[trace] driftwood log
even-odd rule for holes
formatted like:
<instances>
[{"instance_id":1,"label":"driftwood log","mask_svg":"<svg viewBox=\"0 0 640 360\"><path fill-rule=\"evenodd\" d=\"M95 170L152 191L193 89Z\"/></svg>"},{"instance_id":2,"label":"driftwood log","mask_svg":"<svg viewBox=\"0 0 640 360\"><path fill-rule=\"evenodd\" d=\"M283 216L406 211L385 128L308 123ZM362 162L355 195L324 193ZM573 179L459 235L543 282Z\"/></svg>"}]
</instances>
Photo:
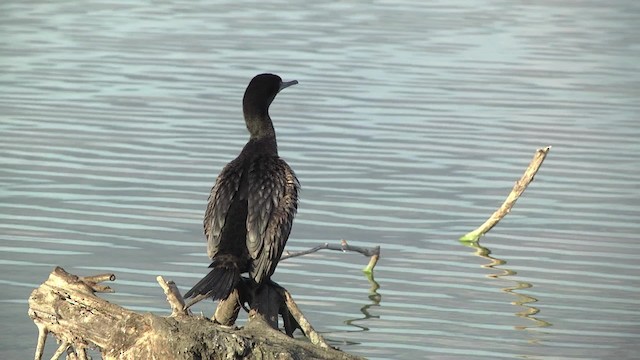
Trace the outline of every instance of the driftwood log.
<instances>
[{"instance_id":1,"label":"driftwood log","mask_svg":"<svg viewBox=\"0 0 640 360\"><path fill-rule=\"evenodd\" d=\"M208 319L191 315L175 285L159 277L158 281L165 292L172 309L171 317L162 317L151 314L138 314L95 296L95 292L111 292L111 288L99 283L115 280L115 275L109 274L87 277L80 277L68 273L63 269L57 266L43 284L33 291L29 299L29 314L39 330L35 359L41 359L48 333L52 334L61 342L52 359L65 355L72 359L87 359L87 349L94 348L101 352L103 359L332 359L361 359L328 346L322 337L314 331L297 307L286 290L276 285L269 285L270 296L280 296L289 311L286 320L296 322L311 342L295 339L275 329L271 321L254 309L250 312L247 325L240 329L222 325Z\"/></svg>"}]
</instances>

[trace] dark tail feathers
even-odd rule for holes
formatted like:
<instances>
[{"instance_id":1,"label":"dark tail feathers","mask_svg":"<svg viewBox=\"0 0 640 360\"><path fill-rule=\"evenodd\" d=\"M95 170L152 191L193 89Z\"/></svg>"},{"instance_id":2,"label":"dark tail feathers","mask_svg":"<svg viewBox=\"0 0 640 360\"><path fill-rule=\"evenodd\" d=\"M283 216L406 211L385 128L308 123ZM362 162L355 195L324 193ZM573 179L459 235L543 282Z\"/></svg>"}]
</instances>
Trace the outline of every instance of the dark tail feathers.
<instances>
[{"instance_id":1,"label":"dark tail feathers","mask_svg":"<svg viewBox=\"0 0 640 360\"><path fill-rule=\"evenodd\" d=\"M183 296L186 298L195 297L199 295L205 295L205 297L211 297L215 300L224 299L233 291L240 279L240 272L236 264L226 262L224 263L214 261L209 267L213 269L191 289Z\"/></svg>"}]
</instances>

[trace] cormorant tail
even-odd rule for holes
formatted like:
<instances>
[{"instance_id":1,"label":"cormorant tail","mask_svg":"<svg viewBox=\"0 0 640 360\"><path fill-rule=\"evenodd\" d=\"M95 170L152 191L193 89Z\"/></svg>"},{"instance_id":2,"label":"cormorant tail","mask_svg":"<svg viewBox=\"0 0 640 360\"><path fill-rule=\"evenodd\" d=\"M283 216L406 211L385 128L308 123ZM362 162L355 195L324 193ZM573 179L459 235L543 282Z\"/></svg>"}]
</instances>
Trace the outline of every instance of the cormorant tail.
<instances>
[{"instance_id":1,"label":"cormorant tail","mask_svg":"<svg viewBox=\"0 0 640 360\"><path fill-rule=\"evenodd\" d=\"M204 297L211 297L213 300L226 299L234 289L240 280L240 271L238 267L235 263L228 261L214 261L209 267L213 269L186 293L185 292L184 298L195 297L199 295L204 295Z\"/></svg>"}]
</instances>

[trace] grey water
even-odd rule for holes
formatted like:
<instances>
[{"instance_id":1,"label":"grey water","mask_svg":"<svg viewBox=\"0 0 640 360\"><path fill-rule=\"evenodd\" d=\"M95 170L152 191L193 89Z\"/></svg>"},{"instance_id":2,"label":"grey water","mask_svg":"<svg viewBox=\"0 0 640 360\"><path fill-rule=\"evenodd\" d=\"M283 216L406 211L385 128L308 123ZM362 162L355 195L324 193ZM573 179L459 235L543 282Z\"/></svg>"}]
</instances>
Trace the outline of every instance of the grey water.
<instances>
[{"instance_id":1,"label":"grey water","mask_svg":"<svg viewBox=\"0 0 640 360\"><path fill-rule=\"evenodd\" d=\"M342 350L374 359L634 359L640 351L640 185L640 2L485 0L423 1L278 1L255 3L224 1L2 1L0 5L0 359L32 359L38 331L26 313L29 294L58 265L79 276L115 272L115 294L104 297L133 310L168 315L169 309L154 277L164 275L185 291L206 272L207 260L201 224L208 193L221 167L236 156L247 139L240 106L245 85L256 73L273 72L301 83L280 93L271 109L282 157L294 168L302 185L301 204L286 250L299 251L327 242L382 248L382 256L371 281L360 272L368 260L359 254L323 251L281 262L273 279L287 287L317 330ZM537 147L553 146L535 180L510 214L475 246L465 246L456 239L480 224L497 208L526 167ZM214 304L203 301L196 309L210 317Z\"/></svg>"}]
</instances>

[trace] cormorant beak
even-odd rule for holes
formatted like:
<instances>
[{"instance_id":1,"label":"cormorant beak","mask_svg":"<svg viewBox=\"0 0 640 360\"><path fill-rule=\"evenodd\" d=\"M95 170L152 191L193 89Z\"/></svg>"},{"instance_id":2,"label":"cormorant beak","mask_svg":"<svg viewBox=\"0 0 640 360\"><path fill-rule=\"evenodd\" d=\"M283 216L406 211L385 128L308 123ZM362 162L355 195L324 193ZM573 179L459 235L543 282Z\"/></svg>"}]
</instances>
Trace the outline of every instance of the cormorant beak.
<instances>
[{"instance_id":1,"label":"cormorant beak","mask_svg":"<svg viewBox=\"0 0 640 360\"><path fill-rule=\"evenodd\" d=\"M290 86L298 84L298 82L297 80L293 80L291 81L286 81L288 82L282 81L280 84L280 86L278 92Z\"/></svg>"}]
</instances>

